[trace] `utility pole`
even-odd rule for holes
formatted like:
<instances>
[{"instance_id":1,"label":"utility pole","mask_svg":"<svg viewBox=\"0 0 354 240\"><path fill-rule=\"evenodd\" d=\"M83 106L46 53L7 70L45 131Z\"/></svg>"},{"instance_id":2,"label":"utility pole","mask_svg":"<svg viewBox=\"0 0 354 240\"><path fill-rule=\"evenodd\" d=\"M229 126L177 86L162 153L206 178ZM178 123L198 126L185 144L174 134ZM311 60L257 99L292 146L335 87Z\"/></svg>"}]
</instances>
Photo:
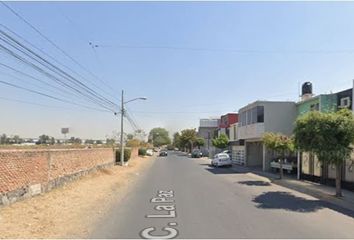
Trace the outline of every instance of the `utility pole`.
<instances>
[{"instance_id":1,"label":"utility pole","mask_svg":"<svg viewBox=\"0 0 354 240\"><path fill-rule=\"evenodd\" d=\"M122 90L121 99L121 127L120 146L120 154L121 166L124 166L124 135L124 128L123 124L124 114L124 90Z\"/></svg>"},{"instance_id":2,"label":"utility pole","mask_svg":"<svg viewBox=\"0 0 354 240\"><path fill-rule=\"evenodd\" d=\"M122 90L121 97L121 128L120 145L120 155L121 165L124 166L124 127L123 123L125 111L124 105L130 102L138 100L147 100L147 98L145 97L140 97L132 99L128 101L124 102L124 90Z\"/></svg>"}]
</instances>

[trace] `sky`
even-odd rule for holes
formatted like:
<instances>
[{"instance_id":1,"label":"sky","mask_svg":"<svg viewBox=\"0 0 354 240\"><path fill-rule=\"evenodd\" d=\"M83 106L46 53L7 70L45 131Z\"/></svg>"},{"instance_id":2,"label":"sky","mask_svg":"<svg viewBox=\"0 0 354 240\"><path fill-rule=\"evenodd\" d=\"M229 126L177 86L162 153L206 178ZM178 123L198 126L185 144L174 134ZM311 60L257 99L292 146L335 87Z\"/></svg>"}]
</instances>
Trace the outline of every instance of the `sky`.
<instances>
[{"instance_id":1,"label":"sky","mask_svg":"<svg viewBox=\"0 0 354 240\"><path fill-rule=\"evenodd\" d=\"M354 2L6 2L9 6L39 30L44 35L76 60L75 63L38 34L0 3L0 23L20 35L32 44L81 75L83 83L119 105L122 88L126 100L138 97L146 97L147 101L135 101L127 104L128 111L140 128L147 132L154 127L164 127L172 133L185 128L197 128L200 118L217 117L228 112L233 112L256 100L298 101L300 83L311 81L315 94L335 92L352 87L354 75ZM112 135L112 131L119 131L120 119L112 113L97 111L61 102L23 90L0 84L0 133L11 135L17 134L24 137L36 137L44 133L58 138L62 137L60 131L61 127L70 127L70 136L103 139ZM99 107L81 98L55 91L44 85L0 67L0 79L54 96L58 96L95 107ZM4 52L0 50L0 63L6 63L21 71L35 75L48 82L52 81L14 60ZM128 121L124 123L128 132L133 130ZM89 43L97 46L93 48Z\"/></svg>"}]
</instances>

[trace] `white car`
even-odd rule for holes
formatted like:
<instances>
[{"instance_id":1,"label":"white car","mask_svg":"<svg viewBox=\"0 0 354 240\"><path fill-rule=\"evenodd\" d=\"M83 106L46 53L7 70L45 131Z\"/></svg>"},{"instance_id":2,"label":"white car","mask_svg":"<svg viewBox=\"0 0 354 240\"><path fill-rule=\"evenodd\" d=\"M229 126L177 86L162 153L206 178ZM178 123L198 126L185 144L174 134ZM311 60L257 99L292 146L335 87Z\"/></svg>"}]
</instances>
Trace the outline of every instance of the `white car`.
<instances>
[{"instance_id":1,"label":"white car","mask_svg":"<svg viewBox=\"0 0 354 240\"><path fill-rule=\"evenodd\" d=\"M146 151L146 155L149 156L153 156L153 150L151 149L147 149Z\"/></svg>"},{"instance_id":2,"label":"white car","mask_svg":"<svg viewBox=\"0 0 354 240\"><path fill-rule=\"evenodd\" d=\"M226 153L219 153L215 155L211 162L211 165L216 167L225 166L232 166L232 162L229 155Z\"/></svg>"}]
</instances>

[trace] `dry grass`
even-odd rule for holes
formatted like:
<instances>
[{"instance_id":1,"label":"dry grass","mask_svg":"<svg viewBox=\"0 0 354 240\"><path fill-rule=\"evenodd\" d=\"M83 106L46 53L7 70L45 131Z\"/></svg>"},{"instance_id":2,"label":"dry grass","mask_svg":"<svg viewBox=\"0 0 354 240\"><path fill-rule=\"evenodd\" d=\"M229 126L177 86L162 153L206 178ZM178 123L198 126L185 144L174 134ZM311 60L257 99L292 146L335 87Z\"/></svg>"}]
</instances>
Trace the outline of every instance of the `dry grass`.
<instances>
[{"instance_id":1,"label":"dry grass","mask_svg":"<svg viewBox=\"0 0 354 240\"><path fill-rule=\"evenodd\" d=\"M0 207L0 238L85 238L90 232L94 223L103 217L113 203L117 203L125 194L129 188L133 186L132 181L136 180L140 172L145 171L153 164L153 158L139 158L131 160L129 166L124 168L117 166L108 169L104 169L92 174L83 177L78 181L70 183L62 187L45 194L4 207Z\"/></svg>"}]
</instances>

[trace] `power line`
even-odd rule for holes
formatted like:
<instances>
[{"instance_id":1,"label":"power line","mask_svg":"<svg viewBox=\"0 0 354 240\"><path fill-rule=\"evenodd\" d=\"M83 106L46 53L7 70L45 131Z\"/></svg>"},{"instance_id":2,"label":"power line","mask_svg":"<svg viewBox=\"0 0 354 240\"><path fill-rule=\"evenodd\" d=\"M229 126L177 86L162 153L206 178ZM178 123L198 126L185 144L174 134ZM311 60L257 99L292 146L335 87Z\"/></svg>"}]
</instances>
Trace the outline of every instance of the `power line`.
<instances>
[{"instance_id":1,"label":"power line","mask_svg":"<svg viewBox=\"0 0 354 240\"><path fill-rule=\"evenodd\" d=\"M1 63L0 62L0 66L4 68L8 69L14 72L24 76L28 78L32 79L41 83L57 90L61 92L59 93L63 93L63 92L71 96L74 94L65 89L63 89L57 86L51 84L41 79L35 77L31 75L14 68L8 65ZM18 79L20 78L14 77Z\"/></svg>"},{"instance_id":2,"label":"power line","mask_svg":"<svg viewBox=\"0 0 354 240\"><path fill-rule=\"evenodd\" d=\"M0 39L22 53L29 57L33 60L46 67L52 71L60 75L76 85L85 88L85 90L91 94L94 94L103 101L105 101L114 106L116 104L106 99L84 84L66 72L59 68L54 65L36 53L31 50L27 47L23 45L15 39L10 36L2 31L0 29L0 33L4 35L8 40ZM18 48L20 47L24 49L32 55L30 55L21 49ZM17 46L16 46L12 43L8 43L10 42L7 40L14 41ZM34 55L35 57L31 56ZM40 61L37 60L39 59Z\"/></svg>"},{"instance_id":3,"label":"power line","mask_svg":"<svg viewBox=\"0 0 354 240\"><path fill-rule=\"evenodd\" d=\"M84 105L73 102L63 99L52 96L49 95L35 90L23 87L15 84L0 80L0 83L5 85L9 86L23 90L33 93L49 98L62 102L71 104L83 107L94 110L107 112L107 110L105 110L94 108Z\"/></svg>"},{"instance_id":4,"label":"power line","mask_svg":"<svg viewBox=\"0 0 354 240\"><path fill-rule=\"evenodd\" d=\"M19 60L32 67L36 70L50 78L54 79L56 81L60 84L64 86L68 86L68 87L73 89L79 93L81 93L80 90L78 90L67 84L62 82L62 81L44 70L36 65L27 61L27 60L22 58L16 54L15 54L10 50L5 47L1 44L0 45L0 49L4 50L11 55L12 55ZM111 109L102 104L98 103L95 104L97 104L113 112L115 111ZM89 99L93 101L91 98Z\"/></svg>"},{"instance_id":5,"label":"power line","mask_svg":"<svg viewBox=\"0 0 354 240\"><path fill-rule=\"evenodd\" d=\"M106 48L129 49L147 49L168 50L183 51L206 52L223 52L227 53L250 54L339 54L337 53L344 54L354 54L354 49L347 49L325 50L319 50L321 49L315 50L270 50L248 49L243 49L221 48L211 48L189 47L168 46L166 45L155 46L149 45L135 45L121 44L107 45L101 44L103 45L96 45L101 48Z\"/></svg>"},{"instance_id":6,"label":"power line","mask_svg":"<svg viewBox=\"0 0 354 240\"><path fill-rule=\"evenodd\" d=\"M45 67L64 78L71 83L73 83L76 87L75 87L63 82L62 80L49 73L43 69L25 59L4 46L0 44L0 48L4 50L7 53L21 61L30 66L36 70L59 83L63 86L67 87L71 89L88 98L97 104L106 108L102 102L102 101L113 105L115 104L108 100L96 94L95 91L89 88L81 82L68 74L64 71L55 66L40 56L24 46L20 42L16 42L17 46L18 44L31 54L27 53L23 50L13 44L8 42L6 39L0 38L3 41L33 60L34 60ZM77 87L84 88L83 90L87 92L86 94L76 88ZM35 57L31 56L34 55ZM96 100L93 99L96 98Z\"/></svg>"},{"instance_id":7,"label":"power line","mask_svg":"<svg viewBox=\"0 0 354 240\"><path fill-rule=\"evenodd\" d=\"M37 103L33 102L27 101L16 99L10 98L0 97L1 100L5 100L6 101L22 103L32 105L43 107L50 108L60 109L71 110L75 110L76 112L76 109L72 109L58 106L54 106L42 104ZM109 112L107 109L107 111L105 110L91 109L87 109L90 110L91 110L103 112Z\"/></svg>"},{"instance_id":8,"label":"power line","mask_svg":"<svg viewBox=\"0 0 354 240\"><path fill-rule=\"evenodd\" d=\"M78 76L85 81L90 83L95 87L114 98L116 98L116 97L112 95L99 86L97 85L92 81L88 79L87 79L79 73L66 65L60 62L55 58L45 52L41 49L37 47L33 44L20 35L13 31L8 27L0 23L0 27L1 26L12 34L14 35L29 45L33 48L40 52L44 55L48 57L55 62L65 68Z\"/></svg>"},{"instance_id":9,"label":"power line","mask_svg":"<svg viewBox=\"0 0 354 240\"><path fill-rule=\"evenodd\" d=\"M4 2L2 1L0 2L16 16L22 21L28 25L29 26L43 38L47 41L52 45L64 55L79 66L79 67L87 72L92 76L102 82L102 83L107 85L107 83L100 78L91 71L81 64L75 59L72 57L65 51L61 48L59 46L46 36L38 29L33 25L17 12Z\"/></svg>"}]
</instances>

